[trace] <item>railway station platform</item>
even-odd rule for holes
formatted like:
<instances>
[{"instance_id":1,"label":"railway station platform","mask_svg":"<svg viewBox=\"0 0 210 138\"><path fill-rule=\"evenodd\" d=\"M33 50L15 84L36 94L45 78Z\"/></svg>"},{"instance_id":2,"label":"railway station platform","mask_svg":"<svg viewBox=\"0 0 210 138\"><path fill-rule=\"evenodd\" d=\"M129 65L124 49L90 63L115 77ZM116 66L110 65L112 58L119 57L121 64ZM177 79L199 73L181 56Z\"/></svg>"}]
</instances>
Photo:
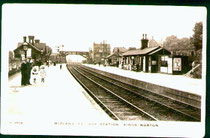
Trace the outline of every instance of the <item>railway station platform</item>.
<instances>
[{"instance_id":1,"label":"railway station platform","mask_svg":"<svg viewBox=\"0 0 210 138\"><path fill-rule=\"evenodd\" d=\"M203 95L205 92L204 85L204 80L200 79L195 79L187 77L183 75L173 75L158 73L150 73L138 72L127 70L121 69L116 67L99 65L85 64L84 65L100 70L119 75L130 78L135 79L146 82L162 86L178 90L194 94L199 95Z\"/></svg>"},{"instance_id":2,"label":"railway station platform","mask_svg":"<svg viewBox=\"0 0 210 138\"><path fill-rule=\"evenodd\" d=\"M7 100L8 114L7 118L16 120L18 117L18 121L21 118L32 120L36 120L37 118L42 120L55 121L91 121L95 121L103 119L104 120L112 120L95 102L85 91L75 79L71 75L64 64L61 70L59 65L55 66L46 67L46 71L47 75L46 78L45 83L37 82L38 83L26 86L21 86L21 77L20 73L16 75L9 79L9 92L5 91L7 94L8 102Z\"/></svg>"},{"instance_id":3,"label":"railway station platform","mask_svg":"<svg viewBox=\"0 0 210 138\"><path fill-rule=\"evenodd\" d=\"M21 77L20 73L10 78L8 82L9 90L2 92L4 97L4 103L6 100L7 106L2 110L7 112L5 117L5 113L2 115L8 120L3 120L2 124L10 124L5 126L4 127L4 133L9 134L29 134L52 135L67 135L71 134L78 135L84 134L93 135L99 134L103 136L109 135L120 136L128 136L151 135L151 131L155 135L159 134L166 137L166 128L175 128L171 130L167 131L167 135L178 134L173 136L180 136L180 133L184 135L189 134L193 136L198 133L191 133L191 130L200 130L200 125L189 124L192 129L183 130L189 126L188 122L183 125L183 123L179 122L174 126L175 121L170 124L159 122L155 123L143 122L123 122L115 123L98 105L85 91L80 85L72 76L64 64L62 70L60 70L59 65L55 66L46 67L47 76L46 77L45 83L39 83L22 87L20 84L21 82ZM143 80L143 76L150 82L152 81L156 82L160 81L160 76L164 76L169 79L161 80L169 85L170 78L171 80L173 75L157 74L143 73L124 70L114 67L106 67L95 65L85 65L97 69L137 79L139 77ZM74 126L70 124L76 122L93 123L93 125ZM200 80L194 82L200 87ZM103 122L100 124L94 125L94 122ZM189 85L185 86L186 87L193 85L189 80ZM178 89L178 85L175 85L175 79L173 83ZM52 125L55 123L60 125ZM62 126L61 125L66 123L66 125ZM16 123L23 123L21 124L14 124Z\"/></svg>"}]
</instances>

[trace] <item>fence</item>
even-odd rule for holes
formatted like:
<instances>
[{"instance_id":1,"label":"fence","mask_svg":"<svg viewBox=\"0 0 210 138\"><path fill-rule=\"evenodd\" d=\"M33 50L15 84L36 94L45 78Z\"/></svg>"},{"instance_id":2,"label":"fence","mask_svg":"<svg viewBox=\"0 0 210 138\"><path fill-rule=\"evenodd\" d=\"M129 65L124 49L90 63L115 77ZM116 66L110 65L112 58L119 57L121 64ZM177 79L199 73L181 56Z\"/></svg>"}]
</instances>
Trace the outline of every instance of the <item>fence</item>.
<instances>
[{"instance_id":1,"label":"fence","mask_svg":"<svg viewBox=\"0 0 210 138\"><path fill-rule=\"evenodd\" d=\"M9 77L19 72L20 72L21 65L21 61L19 60L13 60L9 62L9 69L8 73Z\"/></svg>"}]
</instances>

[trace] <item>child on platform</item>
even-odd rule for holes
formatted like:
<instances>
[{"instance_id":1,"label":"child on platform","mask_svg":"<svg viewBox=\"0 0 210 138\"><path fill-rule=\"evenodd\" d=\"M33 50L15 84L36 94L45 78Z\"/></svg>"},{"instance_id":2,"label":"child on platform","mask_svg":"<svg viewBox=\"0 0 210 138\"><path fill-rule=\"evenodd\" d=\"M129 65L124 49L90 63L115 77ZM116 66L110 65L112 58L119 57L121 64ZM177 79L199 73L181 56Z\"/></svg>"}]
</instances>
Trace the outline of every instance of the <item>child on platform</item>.
<instances>
[{"instance_id":1,"label":"child on platform","mask_svg":"<svg viewBox=\"0 0 210 138\"><path fill-rule=\"evenodd\" d=\"M39 74L40 72L41 82L44 83L46 75L46 73L44 65L43 64L40 68L40 71Z\"/></svg>"},{"instance_id":2,"label":"child on platform","mask_svg":"<svg viewBox=\"0 0 210 138\"><path fill-rule=\"evenodd\" d=\"M31 73L31 77L33 81L34 85L35 84L37 83L37 79L39 71L39 67L38 66L34 66L32 69Z\"/></svg>"}]
</instances>

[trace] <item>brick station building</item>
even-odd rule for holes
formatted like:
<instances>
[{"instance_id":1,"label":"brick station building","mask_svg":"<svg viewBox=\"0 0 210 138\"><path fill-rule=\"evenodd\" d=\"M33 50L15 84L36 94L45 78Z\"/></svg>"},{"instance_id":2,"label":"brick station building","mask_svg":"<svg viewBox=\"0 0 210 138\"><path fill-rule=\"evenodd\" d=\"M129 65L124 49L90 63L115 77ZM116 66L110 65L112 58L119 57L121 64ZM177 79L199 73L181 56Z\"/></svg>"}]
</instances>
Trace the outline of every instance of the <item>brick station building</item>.
<instances>
[{"instance_id":1,"label":"brick station building","mask_svg":"<svg viewBox=\"0 0 210 138\"><path fill-rule=\"evenodd\" d=\"M15 57L18 58L24 59L25 58L30 58L35 60L39 60L43 63L49 60L49 56L51 55L52 51L52 49L44 43L40 43L40 40L36 39L37 40L34 40L34 36L28 36L28 40L27 42L27 38L25 35L23 38L23 42L18 43L18 45L16 49L14 51Z\"/></svg>"}]
</instances>

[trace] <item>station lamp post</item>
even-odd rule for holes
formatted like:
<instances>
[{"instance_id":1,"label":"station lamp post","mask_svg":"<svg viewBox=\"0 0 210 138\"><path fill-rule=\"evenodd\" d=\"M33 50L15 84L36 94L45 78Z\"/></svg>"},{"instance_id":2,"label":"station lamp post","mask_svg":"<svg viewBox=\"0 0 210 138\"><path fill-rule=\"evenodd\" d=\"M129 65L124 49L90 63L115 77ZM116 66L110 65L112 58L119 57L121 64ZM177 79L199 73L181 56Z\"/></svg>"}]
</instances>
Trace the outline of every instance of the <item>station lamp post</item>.
<instances>
[{"instance_id":1,"label":"station lamp post","mask_svg":"<svg viewBox=\"0 0 210 138\"><path fill-rule=\"evenodd\" d=\"M23 47L25 59L27 58L27 52L28 48L25 44Z\"/></svg>"},{"instance_id":2,"label":"station lamp post","mask_svg":"<svg viewBox=\"0 0 210 138\"><path fill-rule=\"evenodd\" d=\"M42 48L41 53L41 62L43 62L43 58L44 50Z\"/></svg>"},{"instance_id":3,"label":"station lamp post","mask_svg":"<svg viewBox=\"0 0 210 138\"><path fill-rule=\"evenodd\" d=\"M64 45L60 45L59 48L59 54L60 64L62 61L62 56Z\"/></svg>"},{"instance_id":4,"label":"station lamp post","mask_svg":"<svg viewBox=\"0 0 210 138\"><path fill-rule=\"evenodd\" d=\"M132 65L134 62L134 56L131 57L132 61Z\"/></svg>"}]
</instances>

